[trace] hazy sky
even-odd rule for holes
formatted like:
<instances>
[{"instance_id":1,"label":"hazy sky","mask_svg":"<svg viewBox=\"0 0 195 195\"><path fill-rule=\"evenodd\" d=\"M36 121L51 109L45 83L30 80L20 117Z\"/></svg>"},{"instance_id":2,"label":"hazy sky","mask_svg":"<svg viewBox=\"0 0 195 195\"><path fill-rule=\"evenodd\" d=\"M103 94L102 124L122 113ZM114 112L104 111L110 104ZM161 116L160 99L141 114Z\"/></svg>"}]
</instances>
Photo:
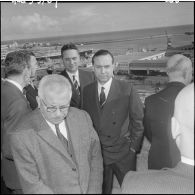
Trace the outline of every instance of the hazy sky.
<instances>
[{"instance_id":1,"label":"hazy sky","mask_svg":"<svg viewBox=\"0 0 195 195\"><path fill-rule=\"evenodd\" d=\"M171 3L163 1L164 2L101 2L75 2L63 3L58 1L56 9L54 0L53 3L49 4L45 1L44 5L35 3L31 4L28 3L22 4L23 3L1 2L1 40L44 37L49 36L57 36L92 33L111 31L115 31L137 29L155 27L190 24L194 24L194 14L193 10L194 6L194 2L187 2Z\"/></svg>"}]
</instances>

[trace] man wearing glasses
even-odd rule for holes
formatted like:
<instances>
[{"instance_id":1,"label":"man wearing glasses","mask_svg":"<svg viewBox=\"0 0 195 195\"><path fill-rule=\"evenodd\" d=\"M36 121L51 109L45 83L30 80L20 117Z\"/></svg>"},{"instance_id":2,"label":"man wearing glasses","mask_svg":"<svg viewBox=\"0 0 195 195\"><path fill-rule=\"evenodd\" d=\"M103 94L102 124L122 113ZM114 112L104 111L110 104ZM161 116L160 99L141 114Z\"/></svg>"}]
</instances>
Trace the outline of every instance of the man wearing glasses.
<instances>
[{"instance_id":1,"label":"man wearing glasses","mask_svg":"<svg viewBox=\"0 0 195 195\"><path fill-rule=\"evenodd\" d=\"M39 84L37 101L39 109L33 111L24 117L17 127L17 132L10 134L11 147L22 187L24 193L49 194L62 194L73 193L78 194L97 193L101 193L102 179L102 174L103 170L102 165L102 158L99 140L96 132L93 127L89 115L84 111L69 106L72 94L71 85L67 79L60 75L53 74L43 77Z\"/></svg>"}]
</instances>

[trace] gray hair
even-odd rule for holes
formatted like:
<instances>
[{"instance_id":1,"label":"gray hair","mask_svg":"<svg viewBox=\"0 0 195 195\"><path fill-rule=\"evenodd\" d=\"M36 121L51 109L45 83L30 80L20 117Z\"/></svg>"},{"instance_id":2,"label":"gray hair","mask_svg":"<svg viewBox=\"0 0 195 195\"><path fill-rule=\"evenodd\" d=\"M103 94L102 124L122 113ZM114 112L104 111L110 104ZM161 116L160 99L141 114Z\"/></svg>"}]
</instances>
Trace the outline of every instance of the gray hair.
<instances>
[{"instance_id":1,"label":"gray hair","mask_svg":"<svg viewBox=\"0 0 195 195\"><path fill-rule=\"evenodd\" d=\"M180 54L176 54L169 58L168 62L167 63L167 68L166 66L168 76L170 77L174 77L174 75L176 75L184 78L184 80L187 74L188 76L187 72L188 74L191 70L192 72L192 63L190 59L185 56Z\"/></svg>"},{"instance_id":2,"label":"gray hair","mask_svg":"<svg viewBox=\"0 0 195 195\"><path fill-rule=\"evenodd\" d=\"M69 100L70 100L72 96L72 90L70 82L64 76L56 74L51 74L53 75L47 75L42 78L39 84L38 89L38 94L40 98L44 99L45 95L44 91L47 90L49 90L53 92L53 93L60 94L65 93L68 101Z\"/></svg>"}]
</instances>

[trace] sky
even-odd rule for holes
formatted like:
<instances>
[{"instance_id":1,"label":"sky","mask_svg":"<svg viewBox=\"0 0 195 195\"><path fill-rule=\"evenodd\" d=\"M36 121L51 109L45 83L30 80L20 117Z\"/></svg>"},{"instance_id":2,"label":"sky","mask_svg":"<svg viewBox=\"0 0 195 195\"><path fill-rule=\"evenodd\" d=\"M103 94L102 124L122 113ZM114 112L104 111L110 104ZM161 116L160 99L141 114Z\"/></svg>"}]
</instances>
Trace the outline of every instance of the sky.
<instances>
[{"instance_id":1,"label":"sky","mask_svg":"<svg viewBox=\"0 0 195 195\"><path fill-rule=\"evenodd\" d=\"M22 1L15 1L17 3L12 3L13 1L8 2L1 2L1 41L44 37L61 36L80 34L127 30L158 27L190 24L194 24L194 2L186 2L172 3L163 1L159 2L119 2L73 2L63 3L59 1L49 1L53 3L44 2L43 4L32 1L24 1L26 3L21 3ZM55 8L56 4L58 8Z\"/></svg>"}]
</instances>

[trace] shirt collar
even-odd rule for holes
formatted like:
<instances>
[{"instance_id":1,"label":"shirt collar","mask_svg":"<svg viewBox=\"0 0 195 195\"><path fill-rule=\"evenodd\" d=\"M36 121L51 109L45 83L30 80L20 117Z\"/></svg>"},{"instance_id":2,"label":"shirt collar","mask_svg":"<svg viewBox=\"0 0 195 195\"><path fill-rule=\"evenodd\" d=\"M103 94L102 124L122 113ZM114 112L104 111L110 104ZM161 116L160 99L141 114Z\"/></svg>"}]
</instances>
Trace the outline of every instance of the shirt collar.
<instances>
[{"instance_id":1,"label":"shirt collar","mask_svg":"<svg viewBox=\"0 0 195 195\"><path fill-rule=\"evenodd\" d=\"M99 95L101 91L101 87L104 87L104 91L107 99L107 97L111 86L112 80L112 78L110 78L109 81L108 81L103 85L101 85L98 81L98 93Z\"/></svg>"},{"instance_id":2,"label":"shirt collar","mask_svg":"<svg viewBox=\"0 0 195 195\"><path fill-rule=\"evenodd\" d=\"M17 82L10 79L4 79L7 81L11 83L17 87L22 93L23 91L23 87Z\"/></svg>"},{"instance_id":3,"label":"shirt collar","mask_svg":"<svg viewBox=\"0 0 195 195\"><path fill-rule=\"evenodd\" d=\"M99 88L101 92L101 87L104 87L106 89L110 88L112 82L112 78L110 78L109 81L108 81L103 85L101 85L98 81L98 90Z\"/></svg>"},{"instance_id":4,"label":"shirt collar","mask_svg":"<svg viewBox=\"0 0 195 195\"><path fill-rule=\"evenodd\" d=\"M43 116L47 123L55 134L57 135L56 132L55 124L52 123L45 119L45 117ZM61 128L60 127L65 125L65 121L63 120L59 125L60 130Z\"/></svg>"},{"instance_id":5,"label":"shirt collar","mask_svg":"<svg viewBox=\"0 0 195 195\"><path fill-rule=\"evenodd\" d=\"M194 166L194 160L187 158L183 156L181 156L181 162L182 162L186 164Z\"/></svg>"},{"instance_id":6,"label":"shirt collar","mask_svg":"<svg viewBox=\"0 0 195 195\"><path fill-rule=\"evenodd\" d=\"M75 78L79 84L79 73L77 69L76 73L71 73L67 71L67 73L72 82L73 82L73 77L75 74Z\"/></svg>"}]
</instances>

